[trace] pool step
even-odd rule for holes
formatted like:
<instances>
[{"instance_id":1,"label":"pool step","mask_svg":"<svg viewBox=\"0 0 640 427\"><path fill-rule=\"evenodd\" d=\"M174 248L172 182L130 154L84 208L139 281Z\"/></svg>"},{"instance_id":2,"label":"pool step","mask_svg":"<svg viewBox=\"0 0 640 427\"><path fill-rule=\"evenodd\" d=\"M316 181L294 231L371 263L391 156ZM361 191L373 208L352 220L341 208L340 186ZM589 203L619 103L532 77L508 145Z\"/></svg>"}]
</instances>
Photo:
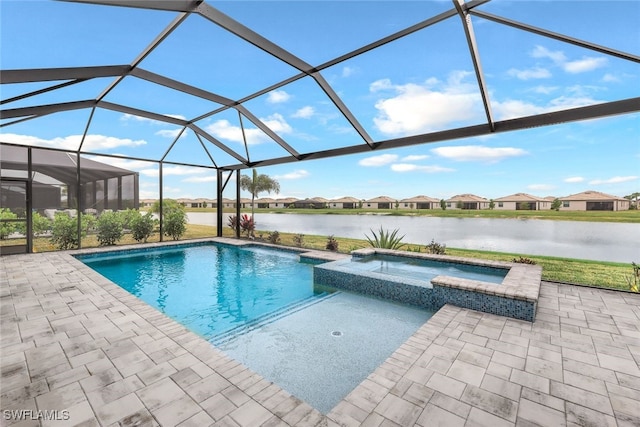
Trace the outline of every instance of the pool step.
<instances>
[{"instance_id":1,"label":"pool step","mask_svg":"<svg viewBox=\"0 0 640 427\"><path fill-rule=\"evenodd\" d=\"M312 296L285 306L277 310L264 315L250 322L221 333L212 336L207 339L214 345L220 345L229 341L235 337L246 333L274 322L289 315L316 304L334 296L341 292L337 291L332 293L325 292L319 295Z\"/></svg>"}]
</instances>

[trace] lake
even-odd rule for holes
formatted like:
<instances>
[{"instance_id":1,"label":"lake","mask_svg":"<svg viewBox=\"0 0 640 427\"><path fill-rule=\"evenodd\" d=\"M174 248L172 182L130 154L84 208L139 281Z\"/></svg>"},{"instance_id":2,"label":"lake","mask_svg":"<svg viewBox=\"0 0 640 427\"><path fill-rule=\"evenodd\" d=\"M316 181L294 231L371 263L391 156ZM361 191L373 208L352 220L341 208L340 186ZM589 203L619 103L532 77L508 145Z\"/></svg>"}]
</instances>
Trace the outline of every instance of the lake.
<instances>
[{"instance_id":1,"label":"lake","mask_svg":"<svg viewBox=\"0 0 640 427\"><path fill-rule=\"evenodd\" d=\"M381 227L386 230L399 229L399 235L405 235L403 242L426 245L433 239L450 247L538 255L542 255L628 263L640 260L640 228L639 224L621 223L565 221L522 219L418 217L374 215L349 215L263 214L256 214L256 228L261 230L355 238L364 240L366 235L371 236L371 229L377 232ZM212 225L216 223L215 213L190 213L189 222L193 224ZM228 213L223 222L226 228Z\"/></svg>"}]
</instances>

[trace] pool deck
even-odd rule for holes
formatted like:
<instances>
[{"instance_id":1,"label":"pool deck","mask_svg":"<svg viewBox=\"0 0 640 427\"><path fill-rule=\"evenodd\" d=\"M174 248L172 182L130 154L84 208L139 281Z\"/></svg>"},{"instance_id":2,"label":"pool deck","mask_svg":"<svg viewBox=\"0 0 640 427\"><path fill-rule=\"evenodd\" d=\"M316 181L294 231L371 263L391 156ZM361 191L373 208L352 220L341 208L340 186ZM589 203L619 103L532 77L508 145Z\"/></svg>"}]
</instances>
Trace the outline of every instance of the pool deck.
<instances>
[{"instance_id":1,"label":"pool deck","mask_svg":"<svg viewBox=\"0 0 640 427\"><path fill-rule=\"evenodd\" d=\"M184 426L314 426L510 426L640 426L640 295L583 287L542 282L535 323L507 318L446 305L326 416L230 358L193 333L91 270L66 252L0 257L1 368L0 425L20 427L41 425L92 426L141 425ZM44 409L65 420L40 422L33 419Z\"/></svg>"}]
</instances>

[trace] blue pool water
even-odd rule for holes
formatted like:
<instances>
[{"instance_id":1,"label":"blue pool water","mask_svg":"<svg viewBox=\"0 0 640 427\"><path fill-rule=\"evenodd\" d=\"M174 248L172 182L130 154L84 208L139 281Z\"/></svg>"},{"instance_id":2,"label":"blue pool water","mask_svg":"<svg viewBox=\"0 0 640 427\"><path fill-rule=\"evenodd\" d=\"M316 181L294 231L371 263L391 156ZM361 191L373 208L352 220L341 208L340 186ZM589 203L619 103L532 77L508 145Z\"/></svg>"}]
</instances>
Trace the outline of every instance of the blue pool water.
<instances>
[{"instance_id":1,"label":"blue pool water","mask_svg":"<svg viewBox=\"0 0 640 427\"><path fill-rule=\"evenodd\" d=\"M498 268L439 261L377 254L360 258L356 257L341 262L346 266L356 271L364 271L429 281L439 275L450 276L493 283L501 284L509 270Z\"/></svg>"},{"instance_id":2,"label":"blue pool water","mask_svg":"<svg viewBox=\"0 0 640 427\"><path fill-rule=\"evenodd\" d=\"M298 262L298 253L254 247L237 247L222 245L204 245L189 247L175 247L133 252L123 251L108 255L79 256L81 261L123 288L205 338L210 338L289 306L323 296L324 292L314 290L312 265Z\"/></svg>"},{"instance_id":3,"label":"blue pool water","mask_svg":"<svg viewBox=\"0 0 640 427\"><path fill-rule=\"evenodd\" d=\"M312 264L300 263L298 253L253 246L238 247L213 244L199 244L140 250L130 250L78 256L81 261L123 288L205 338L232 357L326 414L356 386L360 383L433 315L433 311L409 307L388 301L314 285Z\"/></svg>"}]
</instances>

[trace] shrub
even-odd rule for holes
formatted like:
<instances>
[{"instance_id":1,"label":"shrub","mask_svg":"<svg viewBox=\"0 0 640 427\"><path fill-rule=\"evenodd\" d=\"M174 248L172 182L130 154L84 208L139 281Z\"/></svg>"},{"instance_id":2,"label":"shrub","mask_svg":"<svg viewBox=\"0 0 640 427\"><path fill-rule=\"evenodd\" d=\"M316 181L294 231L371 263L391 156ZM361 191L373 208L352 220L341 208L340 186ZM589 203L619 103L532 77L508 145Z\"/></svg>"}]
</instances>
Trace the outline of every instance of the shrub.
<instances>
[{"instance_id":1,"label":"shrub","mask_svg":"<svg viewBox=\"0 0 640 427\"><path fill-rule=\"evenodd\" d=\"M537 263L537 262L529 258L524 257L520 256L519 258L514 258L511 262L518 263L533 265L536 265Z\"/></svg>"},{"instance_id":2,"label":"shrub","mask_svg":"<svg viewBox=\"0 0 640 427\"><path fill-rule=\"evenodd\" d=\"M393 249L399 249L406 245L402 242L403 236L397 237L398 229L393 230L392 232L386 231L381 227L378 235L372 230L370 230L373 235L372 238L366 235L365 236L367 240L371 246L376 248Z\"/></svg>"},{"instance_id":3,"label":"shrub","mask_svg":"<svg viewBox=\"0 0 640 427\"><path fill-rule=\"evenodd\" d=\"M293 244L297 247L303 247L304 243L304 235L302 234L297 234L293 236Z\"/></svg>"},{"instance_id":4,"label":"shrub","mask_svg":"<svg viewBox=\"0 0 640 427\"><path fill-rule=\"evenodd\" d=\"M148 238L150 237L153 232L154 227L155 223L152 212L148 212L144 215L139 214L136 218L134 218L131 224L132 237L138 242L142 241L146 243Z\"/></svg>"},{"instance_id":5,"label":"shrub","mask_svg":"<svg viewBox=\"0 0 640 427\"><path fill-rule=\"evenodd\" d=\"M117 213L121 219L122 225L124 229L131 230L133 223L137 218L141 216L140 212L135 209L128 209Z\"/></svg>"},{"instance_id":6,"label":"shrub","mask_svg":"<svg viewBox=\"0 0 640 427\"><path fill-rule=\"evenodd\" d=\"M248 237L252 236L255 229L255 223L253 217L246 214L243 214L240 219L239 223L240 227L243 232L246 232L247 236Z\"/></svg>"},{"instance_id":7,"label":"shrub","mask_svg":"<svg viewBox=\"0 0 640 427\"><path fill-rule=\"evenodd\" d=\"M83 214L81 217L81 221L82 229L84 233L88 234L96 230L97 226L97 219L98 218L93 215L89 214Z\"/></svg>"},{"instance_id":8,"label":"shrub","mask_svg":"<svg viewBox=\"0 0 640 427\"><path fill-rule=\"evenodd\" d=\"M163 199L163 216L165 216L176 210L183 212L185 212L185 206L172 199ZM160 201L157 199L151 207L151 212L159 214L160 208Z\"/></svg>"},{"instance_id":9,"label":"shrub","mask_svg":"<svg viewBox=\"0 0 640 427\"><path fill-rule=\"evenodd\" d=\"M32 232L35 237L39 236L44 234L51 229L52 224L50 220L36 212L34 212L32 216Z\"/></svg>"},{"instance_id":10,"label":"shrub","mask_svg":"<svg viewBox=\"0 0 640 427\"><path fill-rule=\"evenodd\" d=\"M279 244L281 241L280 235L278 231L272 231L274 232L270 232L267 238L267 241L270 243L275 244Z\"/></svg>"},{"instance_id":11,"label":"shrub","mask_svg":"<svg viewBox=\"0 0 640 427\"><path fill-rule=\"evenodd\" d=\"M335 239L333 235L332 235L330 236L329 236L327 241L326 248L328 250L334 251L338 251L339 242Z\"/></svg>"},{"instance_id":12,"label":"shrub","mask_svg":"<svg viewBox=\"0 0 640 427\"><path fill-rule=\"evenodd\" d=\"M116 212L108 212L106 211L101 213L101 214L97 221L97 239L100 246L107 246L114 245L123 237L123 227L122 218L120 214Z\"/></svg>"},{"instance_id":13,"label":"shrub","mask_svg":"<svg viewBox=\"0 0 640 427\"><path fill-rule=\"evenodd\" d=\"M432 239L432 240L425 248L427 253L434 254L444 255L446 252L446 246L445 244L441 244Z\"/></svg>"},{"instance_id":14,"label":"shrub","mask_svg":"<svg viewBox=\"0 0 640 427\"><path fill-rule=\"evenodd\" d=\"M10 222L0 222L0 239L5 239L11 234L16 231L16 223ZM2 208L0 211L0 219L7 220L11 220L16 219L19 217L8 209Z\"/></svg>"},{"instance_id":15,"label":"shrub","mask_svg":"<svg viewBox=\"0 0 640 427\"><path fill-rule=\"evenodd\" d=\"M238 228L238 219L236 215L232 215L228 217L228 225L232 230L236 231Z\"/></svg>"},{"instance_id":16,"label":"shrub","mask_svg":"<svg viewBox=\"0 0 640 427\"><path fill-rule=\"evenodd\" d=\"M442 210L446 210L447 206L446 207L446 203L444 199L441 199L440 202L440 207Z\"/></svg>"},{"instance_id":17,"label":"shrub","mask_svg":"<svg viewBox=\"0 0 640 427\"><path fill-rule=\"evenodd\" d=\"M55 214L52 229L52 235L51 242L59 249L65 250L78 247L79 243L79 239L77 227L77 220L74 218L70 218L66 213L60 212ZM82 229L82 238L86 235L84 229Z\"/></svg>"},{"instance_id":18,"label":"shrub","mask_svg":"<svg viewBox=\"0 0 640 427\"><path fill-rule=\"evenodd\" d=\"M174 240L179 240L181 236L185 233L186 229L186 225L187 219L185 211L179 209L175 209L164 215L164 222L163 226L165 235L170 237Z\"/></svg>"},{"instance_id":19,"label":"shrub","mask_svg":"<svg viewBox=\"0 0 640 427\"><path fill-rule=\"evenodd\" d=\"M555 199L554 199L551 205L551 209L557 211L559 211L562 205L562 202L557 198Z\"/></svg>"}]
</instances>

